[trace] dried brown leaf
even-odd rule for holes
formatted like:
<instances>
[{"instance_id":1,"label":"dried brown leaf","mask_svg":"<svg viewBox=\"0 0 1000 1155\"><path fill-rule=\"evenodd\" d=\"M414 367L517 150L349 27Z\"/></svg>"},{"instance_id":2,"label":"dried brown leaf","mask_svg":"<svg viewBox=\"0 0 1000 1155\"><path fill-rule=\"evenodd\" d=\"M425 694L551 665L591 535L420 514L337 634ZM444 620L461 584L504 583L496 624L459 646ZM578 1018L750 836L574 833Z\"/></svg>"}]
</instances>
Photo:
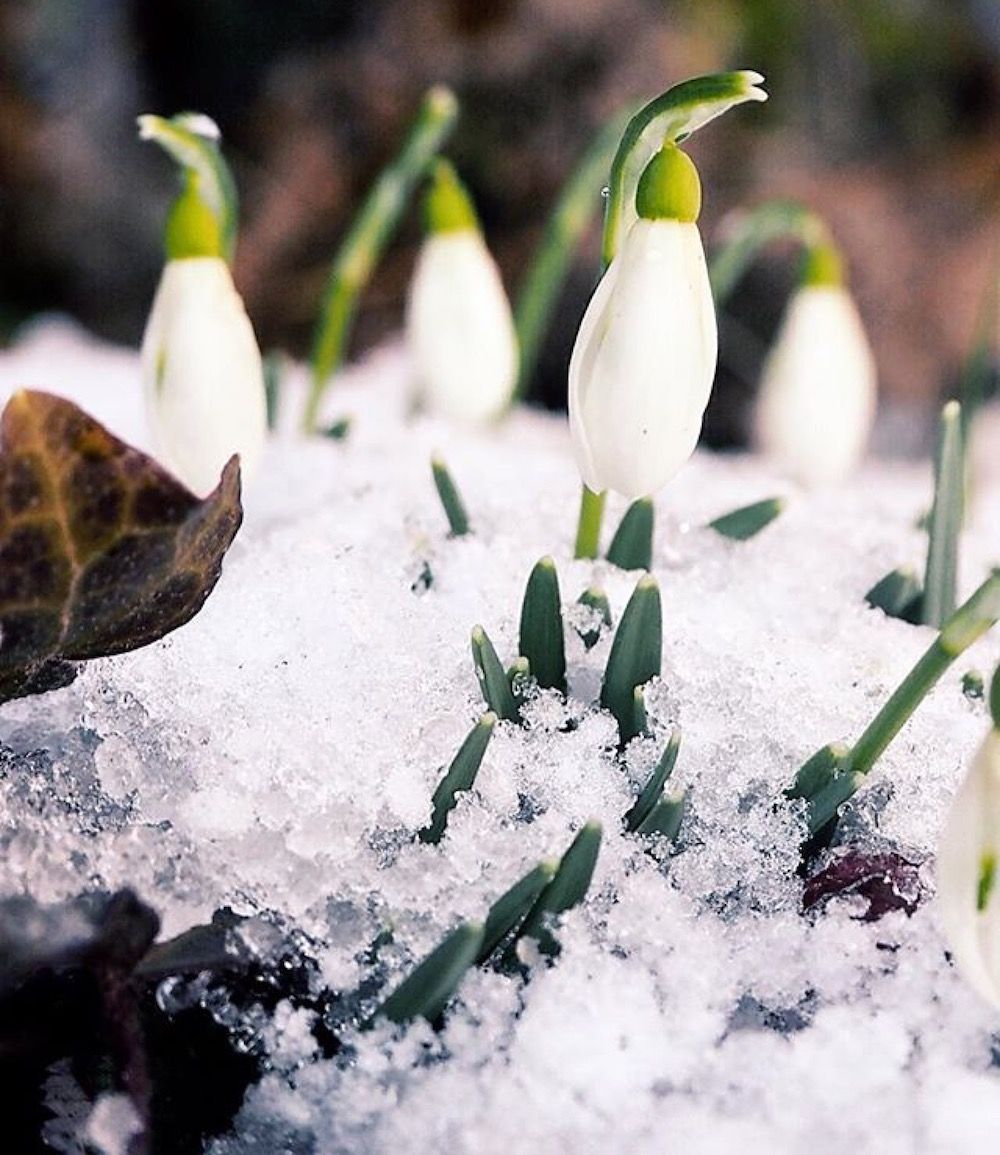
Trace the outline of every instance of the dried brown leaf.
<instances>
[{"instance_id":1,"label":"dried brown leaf","mask_svg":"<svg viewBox=\"0 0 1000 1155\"><path fill-rule=\"evenodd\" d=\"M22 391L11 397L0 419L0 702L66 685L75 677L73 662L132 650L156 640L190 620L200 609L220 576L222 559L242 521L239 463L235 456L226 464L218 488L201 501L150 458L121 441L70 401L41 392Z\"/></svg>"}]
</instances>

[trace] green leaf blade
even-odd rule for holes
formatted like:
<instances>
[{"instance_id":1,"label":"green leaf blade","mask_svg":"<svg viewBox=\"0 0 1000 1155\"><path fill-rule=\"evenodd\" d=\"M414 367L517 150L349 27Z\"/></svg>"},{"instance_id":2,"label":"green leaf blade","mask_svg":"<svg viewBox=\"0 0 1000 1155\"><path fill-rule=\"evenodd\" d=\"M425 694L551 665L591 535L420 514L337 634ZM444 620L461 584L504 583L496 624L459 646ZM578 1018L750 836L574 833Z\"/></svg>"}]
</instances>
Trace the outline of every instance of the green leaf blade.
<instances>
[{"instance_id":1,"label":"green leaf blade","mask_svg":"<svg viewBox=\"0 0 1000 1155\"><path fill-rule=\"evenodd\" d=\"M471 641L472 653L477 676L486 705L499 718L510 721L517 721L519 717L519 708L511 689L507 675L500 662L493 644L481 626L477 626L472 630Z\"/></svg>"},{"instance_id":2,"label":"green leaf blade","mask_svg":"<svg viewBox=\"0 0 1000 1155\"><path fill-rule=\"evenodd\" d=\"M525 919L543 890L551 883L557 872L559 865L555 860L547 860L540 863L531 871L519 880L490 907L484 926L483 940L476 962L482 965L496 949Z\"/></svg>"},{"instance_id":3,"label":"green leaf blade","mask_svg":"<svg viewBox=\"0 0 1000 1155\"><path fill-rule=\"evenodd\" d=\"M624 570L649 570L652 566L654 523L654 507L652 499L647 497L633 502L627 510L613 538L606 555L608 561Z\"/></svg>"},{"instance_id":4,"label":"green leaf blade","mask_svg":"<svg viewBox=\"0 0 1000 1155\"><path fill-rule=\"evenodd\" d=\"M445 831L450 812L457 803L457 794L472 790L497 720L495 713L489 712L482 716L467 736L432 796L432 816L430 824L419 832L421 842L435 844L440 841Z\"/></svg>"},{"instance_id":5,"label":"green leaf blade","mask_svg":"<svg viewBox=\"0 0 1000 1155\"><path fill-rule=\"evenodd\" d=\"M441 1014L458 987L465 973L474 963L481 947L483 936L483 924L468 922L462 924L454 931L410 973L380 1006L375 1017L383 1016L396 1024L404 1024L419 1016L433 1023Z\"/></svg>"},{"instance_id":6,"label":"green leaf blade","mask_svg":"<svg viewBox=\"0 0 1000 1155\"><path fill-rule=\"evenodd\" d=\"M734 510L715 519L709 523L709 527L721 535L733 540L742 541L748 540L760 532L783 512L787 502L782 498L776 497L763 500Z\"/></svg>"},{"instance_id":7,"label":"green leaf blade","mask_svg":"<svg viewBox=\"0 0 1000 1155\"><path fill-rule=\"evenodd\" d=\"M552 688L566 692L566 668L564 634L558 578L554 561L551 557L544 557L536 564L528 579L521 608L519 643L520 654L527 658L532 673L542 688Z\"/></svg>"},{"instance_id":8,"label":"green leaf blade","mask_svg":"<svg viewBox=\"0 0 1000 1155\"><path fill-rule=\"evenodd\" d=\"M624 612L613 642L602 685L601 704L615 716L619 724L620 739L623 745L638 732L635 726L635 690L660 673L662 649L662 613L659 589L655 579L649 574L640 579Z\"/></svg>"},{"instance_id":9,"label":"green leaf blade","mask_svg":"<svg viewBox=\"0 0 1000 1155\"><path fill-rule=\"evenodd\" d=\"M958 545L964 509L965 465L962 438L962 411L958 401L950 401L944 407L941 414L935 461L935 491L928 530L929 538L921 616L923 623L940 629L957 604Z\"/></svg>"},{"instance_id":10,"label":"green leaf blade","mask_svg":"<svg viewBox=\"0 0 1000 1155\"><path fill-rule=\"evenodd\" d=\"M446 464L440 456L435 455L430 459L434 483L449 524L451 536L456 537L464 536L470 532L469 518L462 497Z\"/></svg>"},{"instance_id":11,"label":"green leaf blade","mask_svg":"<svg viewBox=\"0 0 1000 1155\"><path fill-rule=\"evenodd\" d=\"M653 770L646 784L633 805L623 818L627 832L635 832L639 830L661 798L667 781L672 773L678 757L681 740L681 730L675 727L671 734L664 751Z\"/></svg>"}]
</instances>

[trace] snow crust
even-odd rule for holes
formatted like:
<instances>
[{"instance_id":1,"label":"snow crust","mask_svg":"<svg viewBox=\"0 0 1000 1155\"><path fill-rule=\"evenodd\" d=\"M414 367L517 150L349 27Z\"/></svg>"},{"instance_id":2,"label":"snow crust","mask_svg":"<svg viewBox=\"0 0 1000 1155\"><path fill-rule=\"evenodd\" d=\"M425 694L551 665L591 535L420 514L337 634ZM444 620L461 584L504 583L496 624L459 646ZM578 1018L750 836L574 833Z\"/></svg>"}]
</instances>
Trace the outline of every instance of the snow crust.
<instances>
[{"instance_id":1,"label":"snow crust","mask_svg":"<svg viewBox=\"0 0 1000 1155\"><path fill-rule=\"evenodd\" d=\"M755 459L698 454L658 500L654 569L664 597L663 675L646 696L655 737L633 744L625 769L615 760L615 722L594 706L612 638L607 633L589 653L567 628L570 698L538 694L522 727L499 723L472 793L461 796L440 846L414 841L442 771L483 709L469 650L469 630L481 622L506 662L516 655L519 605L530 567L545 553L555 557L568 620L580 591L595 581L607 588L616 623L639 575L571 557L579 490L564 419L522 411L494 430L475 432L409 413L406 357L390 347L342 377L328 395L327 416L353 418L346 442L294 437L302 376L285 381L283 426L245 497L246 519L215 592L193 622L145 651L90 663L71 688L0 710L0 740L30 760L31 773L0 768L0 892L56 901L90 887L133 886L164 915L164 938L208 919L219 906L297 926L320 962L315 982L350 997L365 978L385 993L461 919L482 917L490 902L541 859L559 855L586 819L602 821L605 837L588 901L563 917L560 958L524 980L482 969L468 973L443 1029L340 1026L341 1054L321 1059L312 1014L286 1004L242 1027L268 1058L268 1071L211 1155L292 1152L635 1152L993 1152L1000 1127L1000 1023L951 967L931 900L933 850L950 797L989 724L984 705L962 696L960 675L972 666L988 675L1000 657L1000 636L988 635L953 668L885 755L843 826L842 841L863 851L893 851L918 864L926 898L911 917L899 910L867 923L861 898L836 898L803 915L798 859L802 817L780 798L796 769L822 743L855 738L933 636L864 606L863 593L894 565L923 566L924 538L916 523L930 499L930 465L873 464L843 490L801 494ZM137 356L49 325L0 356L0 398L22 385L70 395L134 444L146 445ZM621 820L675 724L684 732L673 783L691 788L690 810L674 850L622 833ZM1000 483L979 491L961 556L963 597L1000 561ZM703 526L731 508L784 492L788 510L753 541L729 542ZM451 540L430 478L431 451L442 452L465 498L475 535ZM393 937L373 965L370 946L389 927ZM247 941L266 958L270 937ZM612 502L606 534L624 510Z\"/></svg>"}]
</instances>

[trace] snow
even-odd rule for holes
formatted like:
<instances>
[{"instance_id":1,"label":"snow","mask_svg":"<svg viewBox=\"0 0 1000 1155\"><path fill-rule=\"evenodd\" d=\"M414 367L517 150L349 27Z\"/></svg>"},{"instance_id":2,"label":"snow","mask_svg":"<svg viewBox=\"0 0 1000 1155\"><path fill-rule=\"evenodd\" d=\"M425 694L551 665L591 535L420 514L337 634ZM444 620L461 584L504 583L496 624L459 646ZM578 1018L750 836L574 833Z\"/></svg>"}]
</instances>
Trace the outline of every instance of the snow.
<instances>
[{"instance_id":1,"label":"snow","mask_svg":"<svg viewBox=\"0 0 1000 1155\"><path fill-rule=\"evenodd\" d=\"M44 902L129 883L161 913L167 938L229 906L249 916L247 945L266 959L273 936L251 937L277 915L313 945L317 984L348 995L369 978L385 993L462 918L482 918L490 902L541 859L559 855L588 818L604 823L604 839L588 901L563 917L559 960L524 979L483 969L468 973L443 1028L339 1025L342 1052L324 1059L314 1043L314 1014L287 1003L241 1027L266 1054L269 1069L211 1155L275 1152L684 1152L992 1152L1000 1119L1000 1023L949 964L932 901L865 923L861 898L834 899L803 915L797 874L800 816L779 797L801 762L824 743L855 738L933 636L864 606L863 593L889 569L906 562L921 571L925 539L915 523L930 501L930 464L872 463L844 489L800 493L755 458L697 455L658 500L654 570L663 593L664 672L646 696L654 737L633 744L625 769L615 759L615 722L595 706L611 636L590 650L568 629L569 698L543 692L530 703L524 728L499 723L473 792L461 796L439 846L415 842L440 774L483 709L473 669L468 634L482 623L506 663L516 655L520 598L533 563L551 553L567 609L590 583L606 587L616 623L639 575L571 557L579 490L564 419L526 411L478 433L409 413L406 357L390 346L344 375L327 396L327 417L353 416L348 440L303 442L293 434L302 371L285 383L283 424L245 497L246 517L216 590L193 622L146 650L90 663L69 689L2 707L0 740L31 763L0 767L0 896L29 891ZM926 891L933 890L933 853L948 801L989 724L984 704L963 697L960 675L973 666L988 675L1000 657L1000 636L989 635L955 665L880 762L843 828L843 842L865 850L891 850L918 864ZM64 324L46 324L0 356L0 399L23 384L70 395L134 444L146 445L136 354L100 345ZM684 734L673 782L691 788L691 805L674 852L621 833L621 819L675 724ZM968 594L1000 559L1000 483L980 487L962 549L961 589ZM788 509L753 541L729 542L703 527L713 516L775 493L789 495ZM430 476L431 452L442 452L465 498L475 535L451 540ZM95 1143L116 1150L103 1128L119 1106L101 1101L89 1123ZM390 926L393 936L372 965L369 947ZM611 501L607 537L624 508Z\"/></svg>"}]
</instances>

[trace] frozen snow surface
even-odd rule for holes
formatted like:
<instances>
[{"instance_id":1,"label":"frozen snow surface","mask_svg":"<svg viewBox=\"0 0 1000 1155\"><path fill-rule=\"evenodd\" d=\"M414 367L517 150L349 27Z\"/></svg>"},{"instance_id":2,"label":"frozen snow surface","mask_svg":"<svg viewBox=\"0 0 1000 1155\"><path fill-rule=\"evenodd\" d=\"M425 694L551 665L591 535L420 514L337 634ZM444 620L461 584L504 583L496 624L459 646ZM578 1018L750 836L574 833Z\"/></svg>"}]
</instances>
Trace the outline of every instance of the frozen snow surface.
<instances>
[{"instance_id":1,"label":"frozen snow surface","mask_svg":"<svg viewBox=\"0 0 1000 1155\"><path fill-rule=\"evenodd\" d=\"M505 662L514 659L523 582L539 556L555 557L566 613L589 583L605 585L617 620L638 578L606 563L571 560L579 490L564 419L526 412L482 433L408 413L405 358L388 348L342 378L328 395L327 417L352 416L348 439L302 441L293 435L302 379L285 380L283 426L245 499L246 519L215 592L193 622L147 650L91 663L68 690L2 707L0 739L31 764L0 770L0 896L28 891L44 902L129 883L163 914L165 937L207 920L222 905L256 918L249 946L267 952L269 921L298 928L319 964L315 980L364 1013L461 919L482 917L490 902L541 859L558 856L586 819L602 821L605 837L588 900L562 918L560 957L524 978L481 969L469 972L439 1034L424 1022L361 1032L346 1014L337 1055L321 1058L313 1013L286 1004L243 1025L269 1066L213 1155L289 1152L502 1153L994 1152L1000 1130L1000 1019L967 988L948 960L933 904L933 852L948 802L988 725L985 706L962 695L961 673L974 666L987 675L1000 657L1000 636L988 635L953 668L885 755L843 822L840 848L900 855L918 867L922 902L866 922L862 897L835 897L803 914L799 817L780 797L800 763L826 741L855 738L933 636L865 606L863 593L894 565L922 566L930 466L873 465L844 490L801 494L755 459L698 454L658 500L654 570L663 594L664 672L646 699L655 737L634 743L624 767L616 756L614 720L595 706L611 636L588 652L568 628L569 698L542 692L528 706L526 726L498 725L473 791L462 796L439 846L415 842L440 774L483 709L468 645L471 627L483 624ZM62 327L38 329L0 359L0 397L22 384L71 395L132 442L144 444L137 358ZM673 849L622 832L621 819L675 724L684 734L673 782L691 789L689 814ZM1000 484L980 488L962 550L963 595L1000 559ZM731 508L783 492L789 508L753 541L732 543L703 526ZM465 497L475 534L452 540L430 478L431 451L443 453ZM89 1128L104 1150L117 1102L99 1104ZM607 533L623 510L612 503Z\"/></svg>"}]
</instances>

